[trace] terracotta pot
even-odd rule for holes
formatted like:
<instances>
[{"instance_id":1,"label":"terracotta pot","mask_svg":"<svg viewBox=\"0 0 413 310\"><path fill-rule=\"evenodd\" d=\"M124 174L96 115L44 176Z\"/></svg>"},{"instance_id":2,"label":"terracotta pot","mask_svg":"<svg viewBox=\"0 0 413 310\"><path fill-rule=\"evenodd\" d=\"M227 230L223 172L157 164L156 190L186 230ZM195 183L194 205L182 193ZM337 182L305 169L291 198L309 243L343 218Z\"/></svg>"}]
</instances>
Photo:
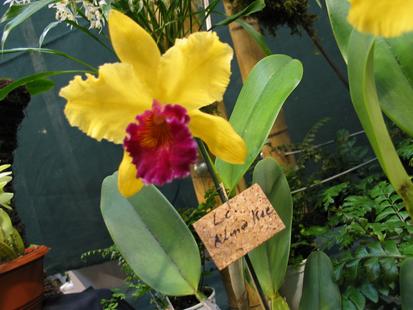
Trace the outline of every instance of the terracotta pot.
<instances>
[{"instance_id":1,"label":"terracotta pot","mask_svg":"<svg viewBox=\"0 0 413 310\"><path fill-rule=\"evenodd\" d=\"M7 310L22 309L29 310L36 310L42 308L43 290L43 258L49 249L45 246L33 246L26 249L24 255L13 260L0 265L0 310Z\"/></svg>"}]
</instances>

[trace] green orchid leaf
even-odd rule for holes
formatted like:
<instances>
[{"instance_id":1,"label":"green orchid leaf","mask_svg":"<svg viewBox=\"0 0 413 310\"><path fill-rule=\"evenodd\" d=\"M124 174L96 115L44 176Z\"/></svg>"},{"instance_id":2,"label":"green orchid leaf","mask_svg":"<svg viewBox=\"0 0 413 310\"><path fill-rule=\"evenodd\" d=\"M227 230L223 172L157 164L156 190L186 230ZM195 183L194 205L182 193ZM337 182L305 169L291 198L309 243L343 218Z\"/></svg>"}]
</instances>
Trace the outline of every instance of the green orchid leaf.
<instances>
[{"instance_id":1,"label":"green orchid leaf","mask_svg":"<svg viewBox=\"0 0 413 310\"><path fill-rule=\"evenodd\" d=\"M61 51L45 48L35 48L30 47L26 48L17 48L0 50L0 55L3 54L12 54L17 53L32 52L36 52L40 53L49 54L66 58L84 66L90 69L92 74L93 73L97 73L97 69L93 66L79 59L69 55Z\"/></svg>"},{"instance_id":2,"label":"green orchid leaf","mask_svg":"<svg viewBox=\"0 0 413 310\"><path fill-rule=\"evenodd\" d=\"M278 295L278 296L272 299L271 300L271 310L288 310L290 309L287 302L286 301L282 296Z\"/></svg>"},{"instance_id":3,"label":"green orchid leaf","mask_svg":"<svg viewBox=\"0 0 413 310\"><path fill-rule=\"evenodd\" d=\"M56 0L39 0L26 5L25 4L24 8L19 11L17 15L14 11L15 16L11 19L5 18L5 20L8 20L3 30L3 34L1 40L1 45L3 50L4 45L11 31L29 18L34 14L43 8L55 1Z\"/></svg>"},{"instance_id":4,"label":"green orchid leaf","mask_svg":"<svg viewBox=\"0 0 413 310\"><path fill-rule=\"evenodd\" d=\"M284 281L287 268L290 248L293 205L289 186L286 178L281 168L274 159L269 158L260 161L255 167L253 175L253 183L258 183L261 187L282 220L286 228L260 246L256 248L248 254L251 260L261 286L268 299L273 300L277 298L279 289Z\"/></svg>"},{"instance_id":5,"label":"green orchid leaf","mask_svg":"<svg viewBox=\"0 0 413 310\"><path fill-rule=\"evenodd\" d=\"M272 54L272 53L265 40L265 37L259 32L251 25L243 19L237 19L236 22L237 23L252 37L262 50L264 52L265 56L268 56Z\"/></svg>"},{"instance_id":6,"label":"green orchid leaf","mask_svg":"<svg viewBox=\"0 0 413 310\"><path fill-rule=\"evenodd\" d=\"M413 309L413 295L411 291L413 286L413 257L408 257L401 263L399 280L400 282L400 294L402 310L406 310Z\"/></svg>"},{"instance_id":7,"label":"green orchid leaf","mask_svg":"<svg viewBox=\"0 0 413 310\"><path fill-rule=\"evenodd\" d=\"M385 123L380 107L375 84L373 64L376 64L373 57L375 38L357 32L353 32L350 37L348 48L348 70L350 86L350 92L354 108L383 170L398 194L403 198L406 209L413 215L413 185L401 162L393 144Z\"/></svg>"},{"instance_id":8,"label":"green orchid leaf","mask_svg":"<svg viewBox=\"0 0 413 310\"><path fill-rule=\"evenodd\" d=\"M386 115L399 127L411 136L413 136L413 106L411 103L413 96L413 59L411 56L411 48L413 45L413 34L408 34L400 37L391 39L377 38L374 51L374 71L378 96L381 108ZM350 4L348 1L336 0L326 0L327 7L331 25L338 45L344 60L348 63L348 55L350 50L349 41L352 33L356 32L347 21L347 17Z\"/></svg>"},{"instance_id":9,"label":"green orchid leaf","mask_svg":"<svg viewBox=\"0 0 413 310\"><path fill-rule=\"evenodd\" d=\"M42 32L39 38L39 49L43 44L44 40L49 31L54 28L60 24L60 21L54 21L56 22L52 22L47 25Z\"/></svg>"},{"instance_id":10,"label":"green orchid leaf","mask_svg":"<svg viewBox=\"0 0 413 310\"><path fill-rule=\"evenodd\" d=\"M19 15L22 10L24 9L25 5L11 5L13 6L9 6L9 7L3 15L0 20L0 24L8 21L14 18L18 15Z\"/></svg>"},{"instance_id":11,"label":"green orchid leaf","mask_svg":"<svg viewBox=\"0 0 413 310\"><path fill-rule=\"evenodd\" d=\"M28 85L32 84L33 86L36 81L43 80L47 77L65 74L84 73L86 73L90 71L78 70L63 70L61 71L48 71L27 76L18 80L14 81L6 86L0 89L0 101L4 100L10 92L17 88L21 86ZM43 82L43 90L45 85ZM39 91L40 87L36 89Z\"/></svg>"},{"instance_id":12,"label":"green orchid leaf","mask_svg":"<svg viewBox=\"0 0 413 310\"><path fill-rule=\"evenodd\" d=\"M93 40L99 44L107 50L116 56L113 49L106 44L105 44L103 40L98 37L98 36L94 34L87 28L73 21L67 20L66 23L82 32L87 35Z\"/></svg>"},{"instance_id":13,"label":"green orchid leaf","mask_svg":"<svg viewBox=\"0 0 413 310\"><path fill-rule=\"evenodd\" d=\"M38 79L36 80L35 80L26 84L26 86L28 91L31 95L35 95L40 93L45 92L49 90L55 86L53 85L55 85L53 81L46 79Z\"/></svg>"},{"instance_id":14,"label":"green orchid leaf","mask_svg":"<svg viewBox=\"0 0 413 310\"><path fill-rule=\"evenodd\" d=\"M341 295L338 287L333 278L333 266L329 257L324 252L312 252L307 260L304 273L303 292L299 307L300 310L307 310L319 309L332 310L341 309Z\"/></svg>"},{"instance_id":15,"label":"green orchid leaf","mask_svg":"<svg viewBox=\"0 0 413 310\"><path fill-rule=\"evenodd\" d=\"M197 293L201 272L201 263L199 251L196 242L189 229L173 207L155 186L146 186L138 193L127 199L121 196L118 191L117 174L105 178L102 184L101 205L102 215L109 232L115 244L136 275L154 289L162 294L176 296L189 295Z\"/></svg>"},{"instance_id":16,"label":"green orchid leaf","mask_svg":"<svg viewBox=\"0 0 413 310\"><path fill-rule=\"evenodd\" d=\"M215 24L215 26L220 26L227 25L236 20L240 18L245 17L263 10L265 7L265 1L263 0L255 0L246 7L240 11L233 15L228 17L221 21Z\"/></svg>"},{"instance_id":17,"label":"green orchid leaf","mask_svg":"<svg viewBox=\"0 0 413 310\"><path fill-rule=\"evenodd\" d=\"M232 190L257 157L261 150L268 136L276 118L284 103L288 97L301 81L303 70L301 62L286 55L271 55L263 59L255 65L244 84L229 120L236 132L244 139L248 151L245 163L241 165L236 165L230 164L219 159L216 160L216 168L226 187Z\"/></svg>"}]
</instances>

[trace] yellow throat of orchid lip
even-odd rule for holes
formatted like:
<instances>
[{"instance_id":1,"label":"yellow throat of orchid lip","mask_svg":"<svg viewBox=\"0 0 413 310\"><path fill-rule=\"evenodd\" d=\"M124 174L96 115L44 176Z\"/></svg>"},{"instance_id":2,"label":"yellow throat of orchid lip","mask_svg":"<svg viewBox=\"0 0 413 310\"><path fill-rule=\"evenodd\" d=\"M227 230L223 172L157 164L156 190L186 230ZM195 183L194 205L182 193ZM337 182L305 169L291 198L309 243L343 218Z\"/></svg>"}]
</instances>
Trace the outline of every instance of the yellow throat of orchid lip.
<instances>
[{"instance_id":1,"label":"yellow throat of orchid lip","mask_svg":"<svg viewBox=\"0 0 413 310\"><path fill-rule=\"evenodd\" d=\"M230 78L230 64L233 54L231 47L221 42L214 32L196 32L186 38L176 40L175 45L162 55L153 39L147 32L131 19L118 11L111 10L108 23L111 41L120 62L101 65L97 77L87 74L85 79L77 75L68 85L61 89L60 95L68 101L64 112L70 124L77 127L89 136L99 141L105 139L121 145L125 138L128 125L134 122L136 117L151 108L154 98L162 103L177 104L185 108L190 119L188 127L193 137L197 137L203 140L217 157L234 164L242 164L246 156L246 147L244 141L234 130L228 121L220 117L200 112L200 108L222 99ZM133 195L143 187L143 181L137 177L138 172L129 154L125 152L119 167L118 180L119 190L122 195L127 197Z\"/></svg>"},{"instance_id":2,"label":"yellow throat of orchid lip","mask_svg":"<svg viewBox=\"0 0 413 310\"><path fill-rule=\"evenodd\" d=\"M362 32L370 33L374 35L388 37L395 37L407 32L413 31L413 0L350 0L351 4L348 20L353 27Z\"/></svg>"}]
</instances>

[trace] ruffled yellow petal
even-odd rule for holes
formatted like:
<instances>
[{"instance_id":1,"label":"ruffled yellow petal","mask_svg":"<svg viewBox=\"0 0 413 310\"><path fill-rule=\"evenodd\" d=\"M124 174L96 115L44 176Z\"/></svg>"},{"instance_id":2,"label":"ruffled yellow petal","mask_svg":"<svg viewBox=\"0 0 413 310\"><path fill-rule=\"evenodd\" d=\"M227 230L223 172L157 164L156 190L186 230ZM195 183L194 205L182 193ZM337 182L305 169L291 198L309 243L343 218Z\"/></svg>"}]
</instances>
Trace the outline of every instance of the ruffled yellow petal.
<instances>
[{"instance_id":1,"label":"ruffled yellow petal","mask_svg":"<svg viewBox=\"0 0 413 310\"><path fill-rule=\"evenodd\" d=\"M204 113L198 110L193 110L189 112L190 120L189 127L193 135L200 138L206 143L213 154L225 161L235 164L243 164L246 157L247 151L245 143L241 137L237 134L228 121L221 117L216 116Z\"/></svg>"},{"instance_id":2,"label":"ruffled yellow petal","mask_svg":"<svg viewBox=\"0 0 413 310\"><path fill-rule=\"evenodd\" d=\"M109 29L111 41L117 55L122 62L132 64L134 67L138 76L145 81L147 87L151 88L157 86L158 76L158 67L160 60L160 52L155 42L150 35L140 26L127 16L115 10L111 10L109 17Z\"/></svg>"},{"instance_id":3,"label":"ruffled yellow petal","mask_svg":"<svg viewBox=\"0 0 413 310\"><path fill-rule=\"evenodd\" d=\"M225 90L229 82L230 74L230 64L233 54L231 47L224 43L220 42L216 33L208 32L199 32L191 35L187 38L176 40L175 45L166 52L161 58L160 71L159 76L161 85L160 92L156 94L156 98L165 103L174 103L182 105L189 110L196 109L222 99Z\"/></svg>"},{"instance_id":4,"label":"ruffled yellow petal","mask_svg":"<svg viewBox=\"0 0 413 310\"><path fill-rule=\"evenodd\" d=\"M125 150L122 161L119 167L118 174L118 186L120 194L125 197L129 197L141 190L144 185L142 181L137 177L137 171L135 165L132 164L132 159Z\"/></svg>"},{"instance_id":5,"label":"ruffled yellow petal","mask_svg":"<svg viewBox=\"0 0 413 310\"><path fill-rule=\"evenodd\" d=\"M413 30L413 0L351 0L351 7L348 18L349 22L358 30L362 32L367 32L376 35L387 37L394 37Z\"/></svg>"},{"instance_id":6,"label":"ruffled yellow petal","mask_svg":"<svg viewBox=\"0 0 413 310\"><path fill-rule=\"evenodd\" d=\"M97 140L105 139L117 143L122 143L126 132L126 128L129 123L133 122L135 117L151 106L153 97L148 92L136 75L131 65L118 63L114 64L107 64L100 67L98 77L88 74L85 81L79 76L75 76L73 80L65 87L61 89L60 95L68 101L64 111L71 125L79 127L84 133Z\"/></svg>"}]
</instances>

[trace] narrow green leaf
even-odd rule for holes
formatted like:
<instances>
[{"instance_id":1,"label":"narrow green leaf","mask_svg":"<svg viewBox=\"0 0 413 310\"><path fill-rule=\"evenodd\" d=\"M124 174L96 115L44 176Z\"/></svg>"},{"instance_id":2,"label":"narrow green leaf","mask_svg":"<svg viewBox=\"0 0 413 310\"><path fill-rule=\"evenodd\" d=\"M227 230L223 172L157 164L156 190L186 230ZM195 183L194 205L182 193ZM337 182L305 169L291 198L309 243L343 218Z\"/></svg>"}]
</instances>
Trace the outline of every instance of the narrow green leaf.
<instances>
[{"instance_id":1,"label":"narrow green leaf","mask_svg":"<svg viewBox=\"0 0 413 310\"><path fill-rule=\"evenodd\" d=\"M49 31L54 28L60 24L60 21L56 21L48 24L44 29L39 38L39 47L40 49L43 44L44 40Z\"/></svg>"},{"instance_id":2,"label":"narrow green leaf","mask_svg":"<svg viewBox=\"0 0 413 310\"><path fill-rule=\"evenodd\" d=\"M266 56L268 56L272 54L272 53L265 41L265 37L259 32L251 25L243 19L237 19L236 22L240 25L241 25L244 30L251 36L260 47Z\"/></svg>"},{"instance_id":3,"label":"narrow green leaf","mask_svg":"<svg viewBox=\"0 0 413 310\"><path fill-rule=\"evenodd\" d=\"M35 13L37 12L46 6L55 1L56 0L39 0L26 5L25 5L23 9L16 15L11 19L8 21L3 30L3 36L2 34L1 44L3 50L4 46L4 45L11 31L29 18Z\"/></svg>"},{"instance_id":4,"label":"narrow green leaf","mask_svg":"<svg viewBox=\"0 0 413 310\"><path fill-rule=\"evenodd\" d=\"M104 41L100 39L97 35L93 34L89 29L75 22L68 20L66 21L64 21L73 27L79 30L90 37L91 38L98 43L107 50L111 52L112 53L114 53L114 50L104 43Z\"/></svg>"},{"instance_id":5,"label":"narrow green leaf","mask_svg":"<svg viewBox=\"0 0 413 310\"><path fill-rule=\"evenodd\" d=\"M413 44L413 34L409 34L390 39L377 38L374 54L374 69L377 91L380 101L380 105L383 111L394 123L411 136L413 136L413 106L410 101L413 96L413 60L411 56L411 47ZM327 7L332 28L343 58L347 62L350 48L348 45L352 33L356 32L347 21L347 17L350 4L348 1L336 0L326 0Z\"/></svg>"},{"instance_id":6,"label":"narrow green leaf","mask_svg":"<svg viewBox=\"0 0 413 310\"><path fill-rule=\"evenodd\" d=\"M200 254L195 240L188 228L174 208L155 186L146 186L139 192L128 199L122 197L118 191L117 180L117 173L104 179L102 185L101 210L104 221L115 244L129 265L140 278L155 290L163 294L175 296L188 295L197 293L201 270Z\"/></svg>"},{"instance_id":7,"label":"narrow green leaf","mask_svg":"<svg viewBox=\"0 0 413 310\"><path fill-rule=\"evenodd\" d=\"M53 85L55 85L53 81L46 79L37 79L37 80L30 82L26 84L27 89L31 95L35 95L49 90L55 86Z\"/></svg>"},{"instance_id":8,"label":"narrow green leaf","mask_svg":"<svg viewBox=\"0 0 413 310\"><path fill-rule=\"evenodd\" d=\"M223 20L215 24L215 26L220 26L227 25L236 20L243 17L248 16L254 13L256 13L264 9L265 7L265 1L263 0L255 0L242 10L235 14L226 18Z\"/></svg>"},{"instance_id":9,"label":"narrow green leaf","mask_svg":"<svg viewBox=\"0 0 413 310\"><path fill-rule=\"evenodd\" d=\"M97 69L93 66L79 59L69 55L61 51L57 50L50 49L44 48L33 48L27 47L29 48L17 48L2 50L0 50L0 54L9 54L27 52L36 52L54 55L66 58L73 61L78 63L92 70L92 73L97 73Z\"/></svg>"},{"instance_id":10,"label":"narrow green leaf","mask_svg":"<svg viewBox=\"0 0 413 310\"><path fill-rule=\"evenodd\" d=\"M277 296L277 292L283 283L287 268L290 248L293 205L289 186L286 178L281 168L273 158L261 160L256 166L253 175L253 183L259 184L281 218L286 228L260 246L256 248L248 254L250 258L264 293L269 299L273 299Z\"/></svg>"},{"instance_id":11,"label":"narrow green leaf","mask_svg":"<svg viewBox=\"0 0 413 310\"><path fill-rule=\"evenodd\" d=\"M348 62L350 90L353 105L365 131L371 145L378 159L380 164L386 175L398 194L403 198L406 208L413 216L413 185L400 160L391 139L384 120L380 107L375 84L373 67L374 61L373 57L374 53L374 38L365 35L357 32L353 32L350 38L348 50Z\"/></svg>"},{"instance_id":12,"label":"narrow green leaf","mask_svg":"<svg viewBox=\"0 0 413 310\"><path fill-rule=\"evenodd\" d=\"M49 71L31 75L20 79L13 82L9 84L5 87L1 89L0 90L0 101L4 100L9 93L18 87L32 83L40 79L40 80L45 78L47 77L65 74L83 73L89 71L73 70L64 70L60 71Z\"/></svg>"},{"instance_id":13,"label":"narrow green leaf","mask_svg":"<svg viewBox=\"0 0 413 310\"><path fill-rule=\"evenodd\" d=\"M25 5L11 5L13 6L9 6L9 7L3 15L0 20L0 24L8 21L12 19L18 15L24 9Z\"/></svg>"},{"instance_id":14,"label":"narrow green leaf","mask_svg":"<svg viewBox=\"0 0 413 310\"><path fill-rule=\"evenodd\" d=\"M341 309L341 297L339 289L333 278L333 266L328 256L322 252L312 252L308 258L306 264L304 275L303 292L299 307L300 310L315 310L313 309L334 310Z\"/></svg>"},{"instance_id":15,"label":"narrow green leaf","mask_svg":"<svg viewBox=\"0 0 413 310\"><path fill-rule=\"evenodd\" d=\"M413 309L413 296L412 292L413 282L413 258L409 257L404 260L401 264L400 271L400 296L401 300L402 310L409 310Z\"/></svg>"},{"instance_id":16,"label":"narrow green leaf","mask_svg":"<svg viewBox=\"0 0 413 310\"><path fill-rule=\"evenodd\" d=\"M271 306L271 310L288 310L290 309L287 302L286 301L282 296L278 295L277 297L271 299L270 302Z\"/></svg>"},{"instance_id":17,"label":"narrow green leaf","mask_svg":"<svg viewBox=\"0 0 413 310\"><path fill-rule=\"evenodd\" d=\"M244 139L248 151L245 163L242 165L235 165L227 163L219 159L216 160L216 168L224 183L231 191L256 158L263 146L278 114L282 107L285 101L299 83L302 77L303 71L301 62L285 55L271 55L258 62L249 75L240 93L229 121L235 130Z\"/></svg>"}]
</instances>

